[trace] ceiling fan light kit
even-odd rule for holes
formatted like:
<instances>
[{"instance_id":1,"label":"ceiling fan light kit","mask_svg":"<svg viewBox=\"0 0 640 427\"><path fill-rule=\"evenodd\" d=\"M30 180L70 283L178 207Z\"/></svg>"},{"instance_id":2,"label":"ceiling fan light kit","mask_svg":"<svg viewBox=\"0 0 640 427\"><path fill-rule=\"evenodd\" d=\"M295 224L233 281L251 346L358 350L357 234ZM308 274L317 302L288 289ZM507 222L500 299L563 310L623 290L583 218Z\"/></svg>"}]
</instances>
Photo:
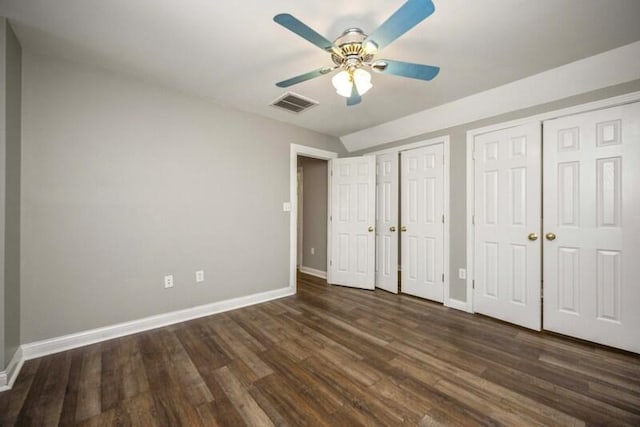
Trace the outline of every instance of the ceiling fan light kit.
<instances>
[{"instance_id":1,"label":"ceiling fan light kit","mask_svg":"<svg viewBox=\"0 0 640 427\"><path fill-rule=\"evenodd\" d=\"M276 83L278 87L288 87L339 70L332 78L332 83L338 94L347 98L347 105L351 106L359 104L363 95L372 88L371 75L367 69L375 72L423 80L431 80L439 73L439 67L382 59L373 61L378 51L395 40L432 14L435 8L431 0L408 0L371 35L366 35L360 28L348 28L333 43L290 14L279 14L274 17L274 21L284 27L331 54L331 58L335 66L325 67Z\"/></svg>"},{"instance_id":2,"label":"ceiling fan light kit","mask_svg":"<svg viewBox=\"0 0 640 427\"><path fill-rule=\"evenodd\" d=\"M357 93L361 96L362 95L372 88L371 77L370 73L360 68L357 68L353 70L343 70L336 74L332 79L332 83L338 94L347 98L351 96L353 89L353 85L355 85Z\"/></svg>"}]
</instances>

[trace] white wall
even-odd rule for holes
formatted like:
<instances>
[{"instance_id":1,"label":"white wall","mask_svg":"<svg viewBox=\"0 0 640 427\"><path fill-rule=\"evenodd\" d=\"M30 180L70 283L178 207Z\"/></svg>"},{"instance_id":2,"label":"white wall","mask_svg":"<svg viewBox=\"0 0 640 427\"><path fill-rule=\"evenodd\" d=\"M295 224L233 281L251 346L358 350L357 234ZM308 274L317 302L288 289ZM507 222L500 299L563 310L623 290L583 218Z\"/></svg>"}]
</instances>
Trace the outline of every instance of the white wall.
<instances>
[{"instance_id":1,"label":"white wall","mask_svg":"<svg viewBox=\"0 0 640 427\"><path fill-rule=\"evenodd\" d=\"M339 140L251 114L225 109L207 101L186 96L131 79L24 52L23 69L23 117L22 320L21 342L25 343L225 299L288 286L289 238L289 213L282 212L282 203L289 198L289 143L295 143L345 153ZM175 288L163 289L163 275L174 274ZM195 284L194 271L205 269L206 283Z\"/></svg>"}]
</instances>

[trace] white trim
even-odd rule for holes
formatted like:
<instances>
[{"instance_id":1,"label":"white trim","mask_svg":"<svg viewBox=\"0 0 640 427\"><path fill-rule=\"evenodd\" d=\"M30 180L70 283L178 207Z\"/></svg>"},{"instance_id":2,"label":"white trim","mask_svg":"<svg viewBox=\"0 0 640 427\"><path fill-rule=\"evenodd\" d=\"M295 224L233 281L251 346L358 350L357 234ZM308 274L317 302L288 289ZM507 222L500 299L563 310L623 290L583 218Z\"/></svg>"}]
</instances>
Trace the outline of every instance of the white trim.
<instances>
[{"instance_id":1,"label":"white trim","mask_svg":"<svg viewBox=\"0 0 640 427\"><path fill-rule=\"evenodd\" d=\"M290 216L290 252L289 275L289 287L295 293L297 286L296 274L297 260L297 211L298 207L297 198L297 159L298 155L324 160L330 160L338 157L337 153L311 147L295 144L290 144L290 201L291 205ZM331 259L329 255L331 245L330 236L330 228L329 215L327 215L328 229L327 244L328 256L327 260ZM328 173L329 177L328 196L328 206L330 210L331 191L330 173Z\"/></svg>"},{"instance_id":2,"label":"white trim","mask_svg":"<svg viewBox=\"0 0 640 427\"><path fill-rule=\"evenodd\" d=\"M466 218L466 240L467 244L466 251L466 268L467 272L466 287L466 310L473 314L473 291L474 269L474 259L473 250L475 242L474 238L475 234L474 230L473 217L475 210L474 206L475 200L474 194L475 190L474 148L474 137L467 131L466 148L467 153L466 164L466 209L467 213Z\"/></svg>"},{"instance_id":3,"label":"white trim","mask_svg":"<svg viewBox=\"0 0 640 427\"><path fill-rule=\"evenodd\" d=\"M378 155L392 153L410 150L419 148L444 142L445 140L449 142L449 137L447 134L446 136L438 137L426 140L416 142L379 150L371 152L366 153L366 155Z\"/></svg>"},{"instance_id":4,"label":"white trim","mask_svg":"<svg viewBox=\"0 0 640 427\"><path fill-rule=\"evenodd\" d=\"M23 365L25 360L23 356L23 350L19 347L14 354L7 367L4 371L0 371L0 392L8 390L12 388L14 383Z\"/></svg>"},{"instance_id":5,"label":"white trim","mask_svg":"<svg viewBox=\"0 0 640 427\"><path fill-rule=\"evenodd\" d=\"M325 279L327 278L327 272L304 266L301 266L298 268L300 272L320 278Z\"/></svg>"},{"instance_id":6,"label":"white trim","mask_svg":"<svg viewBox=\"0 0 640 427\"><path fill-rule=\"evenodd\" d=\"M467 302L456 299L450 298L449 299L445 301L445 306L450 308L467 312L470 312L468 308Z\"/></svg>"},{"instance_id":7,"label":"white trim","mask_svg":"<svg viewBox=\"0 0 640 427\"><path fill-rule=\"evenodd\" d=\"M340 138L348 151L364 150L378 145L448 128L554 101L635 80L640 78L640 41L596 55L586 58L507 84L385 123L346 135Z\"/></svg>"},{"instance_id":8,"label":"white trim","mask_svg":"<svg viewBox=\"0 0 640 427\"><path fill-rule=\"evenodd\" d=\"M21 347L24 359L28 360L71 349L153 329L239 308L261 303L295 294L295 290L288 287L203 305L144 318L132 321L85 331L40 341L24 344Z\"/></svg>"},{"instance_id":9,"label":"white trim","mask_svg":"<svg viewBox=\"0 0 640 427\"><path fill-rule=\"evenodd\" d=\"M443 194L444 200L444 213L445 217L444 234L444 272L445 276L443 302L445 306L449 306L448 303L450 292L450 274L451 270L450 265L450 169L450 136L447 135L439 137L407 144L367 153L367 155L377 155L393 153L400 153L404 151L415 149L438 144L443 144L444 158L444 190ZM401 271L401 266L398 264L398 270Z\"/></svg>"},{"instance_id":10,"label":"white trim","mask_svg":"<svg viewBox=\"0 0 640 427\"><path fill-rule=\"evenodd\" d=\"M474 168L473 149L475 136L494 131L536 122L540 124L544 121L558 118L640 101L640 91L627 94L556 110L520 119L491 125L467 131L466 142L467 159L466 174L466 202L467 212L466 216L467 230L466 248L467 268L467 311L473 312L473 291L474 267L474 227L472 221L474 213Z\"/></svg>"},{"instance_id":11,"label":"white trim","mask_svg":"<svg viewBox=\"0 0 640 427\"><path fill-rule=\"evenodd\" d=\"M523 125L533 122L539 122L602 109L610 107L632 103L640 100L640 91L630 93L600 100L543 113L523 118L472 129L467 132L467 135L471 134L474 137L478 135L490 132Z\"/></svg>"},{"instance_id":12,"label":"white trim","mask_svg":"<svg viewBox=\"0 0 640 427\"><path fill-rule=\"evenodd\" d=\"M327 170L327 211L326 215L327 223L327 253L326 257L327 267L326 265L327 272L326 279L327 283L331 284L333 279L332 278L332 267L331 269L332 261L332 220L331 222L332 214L332 179L333 171L332 173L333 162L329 159Z\"/></svg>"}]
</instances>

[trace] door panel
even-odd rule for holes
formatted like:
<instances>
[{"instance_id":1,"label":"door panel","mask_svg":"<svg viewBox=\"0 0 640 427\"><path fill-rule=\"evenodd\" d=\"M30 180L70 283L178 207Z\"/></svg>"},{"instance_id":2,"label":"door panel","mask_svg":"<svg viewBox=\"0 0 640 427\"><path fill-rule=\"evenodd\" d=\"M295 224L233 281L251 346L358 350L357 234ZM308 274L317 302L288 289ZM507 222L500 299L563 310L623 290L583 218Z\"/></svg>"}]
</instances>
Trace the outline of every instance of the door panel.
<instances>
[{"instance_id":1,"label":"door panel","mask_svg":"<svg viewBox=\"0 0 640 427\"><path fill-rule=\"evenodd\" d=\"M377 197L376 202L377 206L376 219L376 286L389 292L398 293L398 208L399 184L398 153L391 153L376 156L376 179Z\"/></svg>"},{"instance_id":2,"label":"door panel","mask_svg":"<svg viewBox=\"0 0 640 427\"><path fill-rule=\"evenodd\" d=\"M554 233L555 240L544 240L544 329L640 353L640 289L636 275L640 252L638 242L640 238L640 199L638 195L640 148L640 102L614 108L581 114L544 122L544 209L545 233Z\"/></svg>"},{"instance_id":3,"label":"door panel","mask_svg":"<svg viewBox=\"0 0 640 427\"><path fill-rule=\"evenodd\" d=\"M540 124L535 123L501 130L476 136L474 141L475 197L474 215L475 219L474 250L474 311L537 330L541 328L540 285L541 245L539 237L541 229L541 191Z\"/></svg>"},{"instance_id":4,"label":"door panel","mask_svg":"<svg viewBox=\"0 0 640 427\"><path fill-rule=\"evenodd\" d=\"M402 266L402 292L440 302L444 299L443 275L444 267L444 144L435 145L401 152L402 169L401 173L402 187L402 226L407 230L401 232Z\"/></svg>"},{"instance_id":5,"label":"door panel","mask_svg":"<svg viewBox=\"0 0 640 427\"><path fill-rule=\"evenodd\" d=\"M375 190L375 157L371 156L358 157L330 160L331 174L331 256L329 264L331 283L374 290L375 266L375 239L374 235L376 195Z\"/></svg>"}]
</instances>

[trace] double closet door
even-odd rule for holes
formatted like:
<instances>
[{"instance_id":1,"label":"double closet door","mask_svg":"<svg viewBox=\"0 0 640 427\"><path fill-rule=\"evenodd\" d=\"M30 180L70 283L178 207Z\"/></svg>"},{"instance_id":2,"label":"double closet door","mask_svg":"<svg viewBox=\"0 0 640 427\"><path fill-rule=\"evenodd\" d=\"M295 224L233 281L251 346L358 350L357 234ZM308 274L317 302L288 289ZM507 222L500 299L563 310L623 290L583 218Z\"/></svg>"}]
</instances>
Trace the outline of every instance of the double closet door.
<instances>
[{"instance_id":1,"label":"double closet door","mask_svg":"<svg viewBox=\"0 0 640 427\"><path fill-rule=\"evenodd\" d=\"M440 302L443 302L444 290L444 145L441 143L420 148L377 156L376 266L376 286L391 292L397 293L399 289L398 278L398 264L402 263L401 274L401 289L404 293Z\"/></svg>"},{"instance_id":2,"label":"double closet door","mask_svg":"<svg viewBox=\"0 0 640 427\"><path fill-rule=\"evenodd\" d=\"M540 123L501 130L477 136L474 140L474 311L538 330L544 329L640 353L640 287L635 276L640 255L640 167L640 103L626 105L547 121Z\"/></svg>"}]
</instances>

